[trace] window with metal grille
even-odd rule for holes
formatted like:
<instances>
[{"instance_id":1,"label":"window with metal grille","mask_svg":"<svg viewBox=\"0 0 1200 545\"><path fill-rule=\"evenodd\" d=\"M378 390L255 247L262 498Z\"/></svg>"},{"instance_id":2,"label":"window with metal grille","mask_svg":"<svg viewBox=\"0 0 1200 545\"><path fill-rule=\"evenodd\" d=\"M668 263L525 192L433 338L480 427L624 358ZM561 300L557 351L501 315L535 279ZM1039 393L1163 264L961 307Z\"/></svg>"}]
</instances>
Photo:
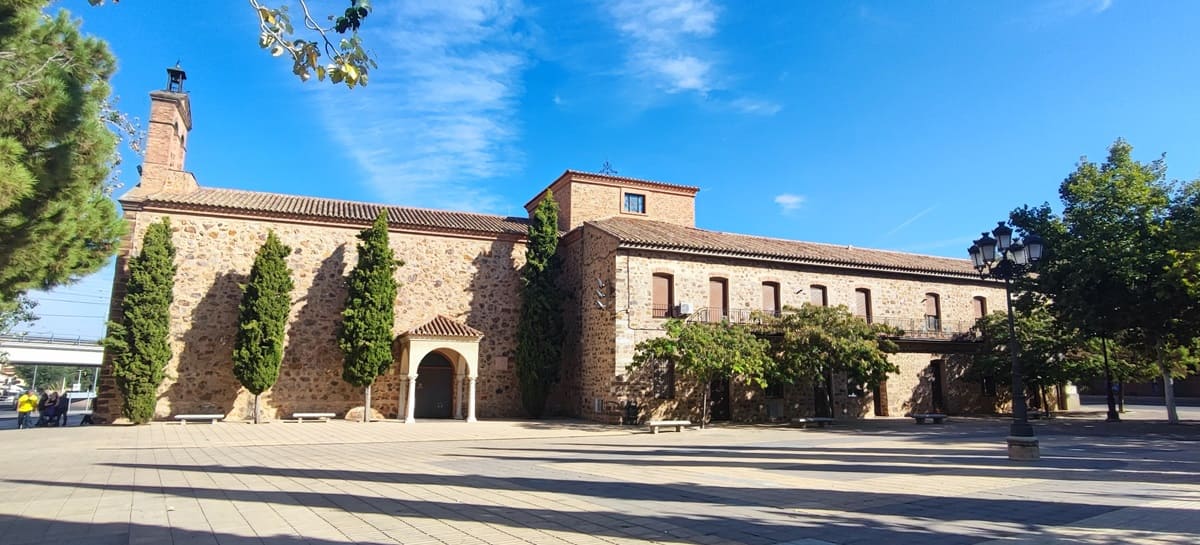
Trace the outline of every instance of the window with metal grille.
<instances>
[{"instance_id":1,"label":"window with metal grille","mask_svg":"<svg viewBox=\"0 0 1200 545\"><path fill-rule=\"evenodd\" d=\"M674 301L673 292L673 279L672 275L664 273L657 273L653 274L652 315L655 318L667 318L673 316Z\"/></svg>"},{"instance_id":2,"label":"window with metal grille","mask_svg":"<svg viewBox=\"0 0 1200 545\"><path fill-rule=\"evenodd\" d=\"M938 294L934 293L926 293L924 301L925 307L925 329L928 331L941 331L940 316L940 298Z\"/></svg>"}]
</instances>

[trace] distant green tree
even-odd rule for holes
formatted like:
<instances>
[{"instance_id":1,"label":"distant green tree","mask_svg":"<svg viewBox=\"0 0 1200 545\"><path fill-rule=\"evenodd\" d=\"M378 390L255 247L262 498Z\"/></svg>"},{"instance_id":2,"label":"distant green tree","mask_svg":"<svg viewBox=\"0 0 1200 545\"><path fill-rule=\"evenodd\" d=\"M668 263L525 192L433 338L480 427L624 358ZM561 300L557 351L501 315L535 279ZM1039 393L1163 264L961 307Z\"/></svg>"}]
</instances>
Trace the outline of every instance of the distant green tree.
<instances>
[{"instance_id":1,"label":"distant green tree","mask_svg":"<svg viewBox=\"0 0 1200 545\"><path fill-rule=\"evenodd\" d=\"M235 376L244 387L255 396L254 405L254 423L260 423L260 395L272 387L278 379L284 348L285 331L291 306L291 293L294 285L286 260L292 249L283 244L272 229L264 243L257 251L248 282L242 286L243 295L239 310L239 320L233 356L233 371Z\"/></svg>"},{"instance_id":2,"label":"distant green tree","mask_svg":"<svg viewBox=\"0 0 1200 545\"><path fill-rule=\"evenodd\" d=\"M888 360L888 354L897 352L898 346L887 337L899 334L899 330L883 324L872 324L853 314L844 306L830 307L806 304L799 308L787 307L779 317L769 318L770 324L782 333L773 349L774 362L769 380L792 384L807 382L818 386L814 389L824 396L824 407L831 408L831 382L835 374L844 373L849 383L874 388L884 381L889 374L899 373L899 368Z\"/></svg>"},{"instance_id":3,"label":"distant green tree","mask_svg":"<svg viewBox=\"0 0 1200 545\"><path fill-rule=\"evenodd\" d=\"M63 391L68 390L77 380L82 390L86 391L92 389L96 367L80 367L15 365L14 369L16 376L22 379L28 387L45 387L56 390Z\"/></svg>"},{"instance_id":4,"label":"distant green tree","mask_svg":"<svg viewBox=\"0 0 1200 545\"><path fill-rule=\"evenodd\" d=\"M765 376L773 363L769 355L770 345L745 325L726 322L716 323L687 323L677 319L670 319L664 326L666 335L639 342L636 347L632 367L636 368L653 363L665 363L673 365L676 372L696 382L702 393L701 428L705 427L709 417L709 399L712 382L719 378L736 378L762 387L766 386Z\"/></svg>"},{"instance_id":5,"label":"distant green tree","mask_svg":"<svg viewBox=\"0 0 1200 545\"><path fill-rule=\"evenodd\" d=\"M394 306L398 288L394 273L403 263L396 260L394 253L389 244L387 215L385 210L381 210L372 226L358 234L359 242L357 263L348 280L348 297L339 334L339 345L344 354L343 379L352 385L364 388L365 403L363 421L369 423L371 411L371 386L376 378L386 372L393 361Z\"/></svg>"},{"instance_id":6,"label":"distant green tree","mask_svg":"<svg viewBox=\"0 0 1200 545\"><path fill-rule=\"evenodd\" d=\"M526 261L522 274L522 305L517 334L516 367L521 388L523 406L528 414L536 418L542 416L551 387L559 380L562 351L562 295L556 284L558 265L556 254L558 241L558 205L548 190L535 209L529 228Z\"/></svg>"},{"instance_id":7,"label":"distant green tree","mask_svg":"<svg viewBox=\"0 0 1200 545\"><path fill-rule=\"evenodd\" d=\"M10 0L0 5L0 314L13 312L16 298L29 289L45 289L73 281L102 267L112 256L125 227L112 200L108 198L108 177L116 155L117 138L103 120L110 93L109 80L115 69L115 61L104 41L80 35L79 26L64 10L52 16L45 15L46 1Z\"/></svg>"},{"instance_id":8,"label":"distant green tree","mask_svg":"<svg viewBox=\"0 0 1200 545\"><path fill-rule=\"evenodd\" d=\"M1048 388L1060 384L1083 382L1102 374L1102 366L1099 342L1090 342L1075 331L1063 330L1059 321L1055 320L1046 306L1039 305L1029 309L1015 310L1015 329L1020 349L1018 355L1026 387L1037 391L1044 402ZM996 312L980 318L973 327L980 342L978 351L963 358L966 363L965 379L979 381L989 378L1006 377L1012 370L1012 361L1009 346L1010 339L1006 313ZM1051 410L1047 403L1043 408Z\"/></svg>"},{"instance_id":9,"label":"distant green tree","mask_svg":"<svg viewBox=\"0 0 1200 545\"><path fill-rule=\"evenodd\" d=\"M104 342L112 364L112 372L123 399L122 414L137 425L153 420L157 396L157 390L163 380L166 366L172 355L169 339L170 313L176 267L174 260L175 254L169 218L164 218L161 222L151 224L144 235L141 253L129 260L129 277L121 304L122 320L108 323L108 335Z\"/></svg>"}]
</instances>

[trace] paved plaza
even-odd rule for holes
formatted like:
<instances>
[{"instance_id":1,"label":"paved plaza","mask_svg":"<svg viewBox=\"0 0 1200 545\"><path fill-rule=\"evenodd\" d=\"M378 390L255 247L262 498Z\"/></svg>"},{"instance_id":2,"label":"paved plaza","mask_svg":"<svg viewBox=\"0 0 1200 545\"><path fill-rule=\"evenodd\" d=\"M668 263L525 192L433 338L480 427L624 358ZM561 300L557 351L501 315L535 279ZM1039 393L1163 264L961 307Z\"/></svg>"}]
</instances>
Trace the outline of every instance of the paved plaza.
<instances>
[{"instance_id":1,"label":"paved plaza","mask_svg":"<svg viewBox=\"0 0 1200 545\"><path fill-rule=\"evenodd\" d=\"M653 435L642 430L569 421L516 421L377 423L155 424L139 427L82 427L0 431L3 491L0 495L0 544L449 544L600 544L617 543L779 544L1168 543L1200 543L1200 426L1193 421L1175 427L1134 417L1122 424L1104 424L1101 411L1036 423L1044 460L1022 464L1007 461L1004 450L1005 420L957 418L939 427L900 419L845 423L826 430L740 425ZM1159 408L1142 418L1163 418Z\"/></svg>"}]
</instances>

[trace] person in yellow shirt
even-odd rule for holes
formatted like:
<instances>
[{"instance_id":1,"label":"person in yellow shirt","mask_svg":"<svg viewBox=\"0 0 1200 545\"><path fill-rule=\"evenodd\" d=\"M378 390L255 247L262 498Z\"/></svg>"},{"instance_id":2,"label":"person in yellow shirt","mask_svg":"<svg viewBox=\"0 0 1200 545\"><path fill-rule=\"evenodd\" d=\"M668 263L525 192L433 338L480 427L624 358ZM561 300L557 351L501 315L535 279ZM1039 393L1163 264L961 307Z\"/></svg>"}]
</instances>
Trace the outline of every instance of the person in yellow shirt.
<instances>
[{"instance_id":1,"label":"person in yellow shirt","mask_svg":"<svg viewBox=\"0 0 1200 545\"><path fill-rule=\"evenodd\" d=\"M17 425L18 429L31 427L29 424L29 418L31 413L38 406L38 398L31 389L20 396L18 400L17 407L18 416Z\"/></svg>"}]
</instances>

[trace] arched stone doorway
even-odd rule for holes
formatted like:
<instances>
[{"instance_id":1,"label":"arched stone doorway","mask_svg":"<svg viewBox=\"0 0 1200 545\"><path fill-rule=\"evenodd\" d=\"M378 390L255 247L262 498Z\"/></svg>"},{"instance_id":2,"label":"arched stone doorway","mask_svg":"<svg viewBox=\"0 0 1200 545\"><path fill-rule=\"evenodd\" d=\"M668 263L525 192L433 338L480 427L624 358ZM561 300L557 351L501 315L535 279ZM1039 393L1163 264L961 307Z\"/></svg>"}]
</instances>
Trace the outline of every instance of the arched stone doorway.
<instances>
[{"instance_id":1,"label":"arched stone doorway","mask_svg":"<svg viewBox=\"0 0 1200 545\"><path fill-rule=\"evenodd\" d=\"M405 333L398 339L401 355L395 370L401 375L400 416L406 424L415 422L416 418L445 418L464 419L468 422L476 421L476 383L478 376L478 345L483 333L447 317L439 315L428 322Z\"/></svg>"},{"instance_id":2,"label":"arched stone doorway","mask_svg":"<svg viewBox=\"0 0 1200 545\"><path fill-rule=\"evenodd\" d=\"M420 361L417 371L416 394L414 414L415 418L433 418L448 419L452 417L454 373L454 365L446 356L438 352L431 352Z\"/></svg>"}]
</instances>

